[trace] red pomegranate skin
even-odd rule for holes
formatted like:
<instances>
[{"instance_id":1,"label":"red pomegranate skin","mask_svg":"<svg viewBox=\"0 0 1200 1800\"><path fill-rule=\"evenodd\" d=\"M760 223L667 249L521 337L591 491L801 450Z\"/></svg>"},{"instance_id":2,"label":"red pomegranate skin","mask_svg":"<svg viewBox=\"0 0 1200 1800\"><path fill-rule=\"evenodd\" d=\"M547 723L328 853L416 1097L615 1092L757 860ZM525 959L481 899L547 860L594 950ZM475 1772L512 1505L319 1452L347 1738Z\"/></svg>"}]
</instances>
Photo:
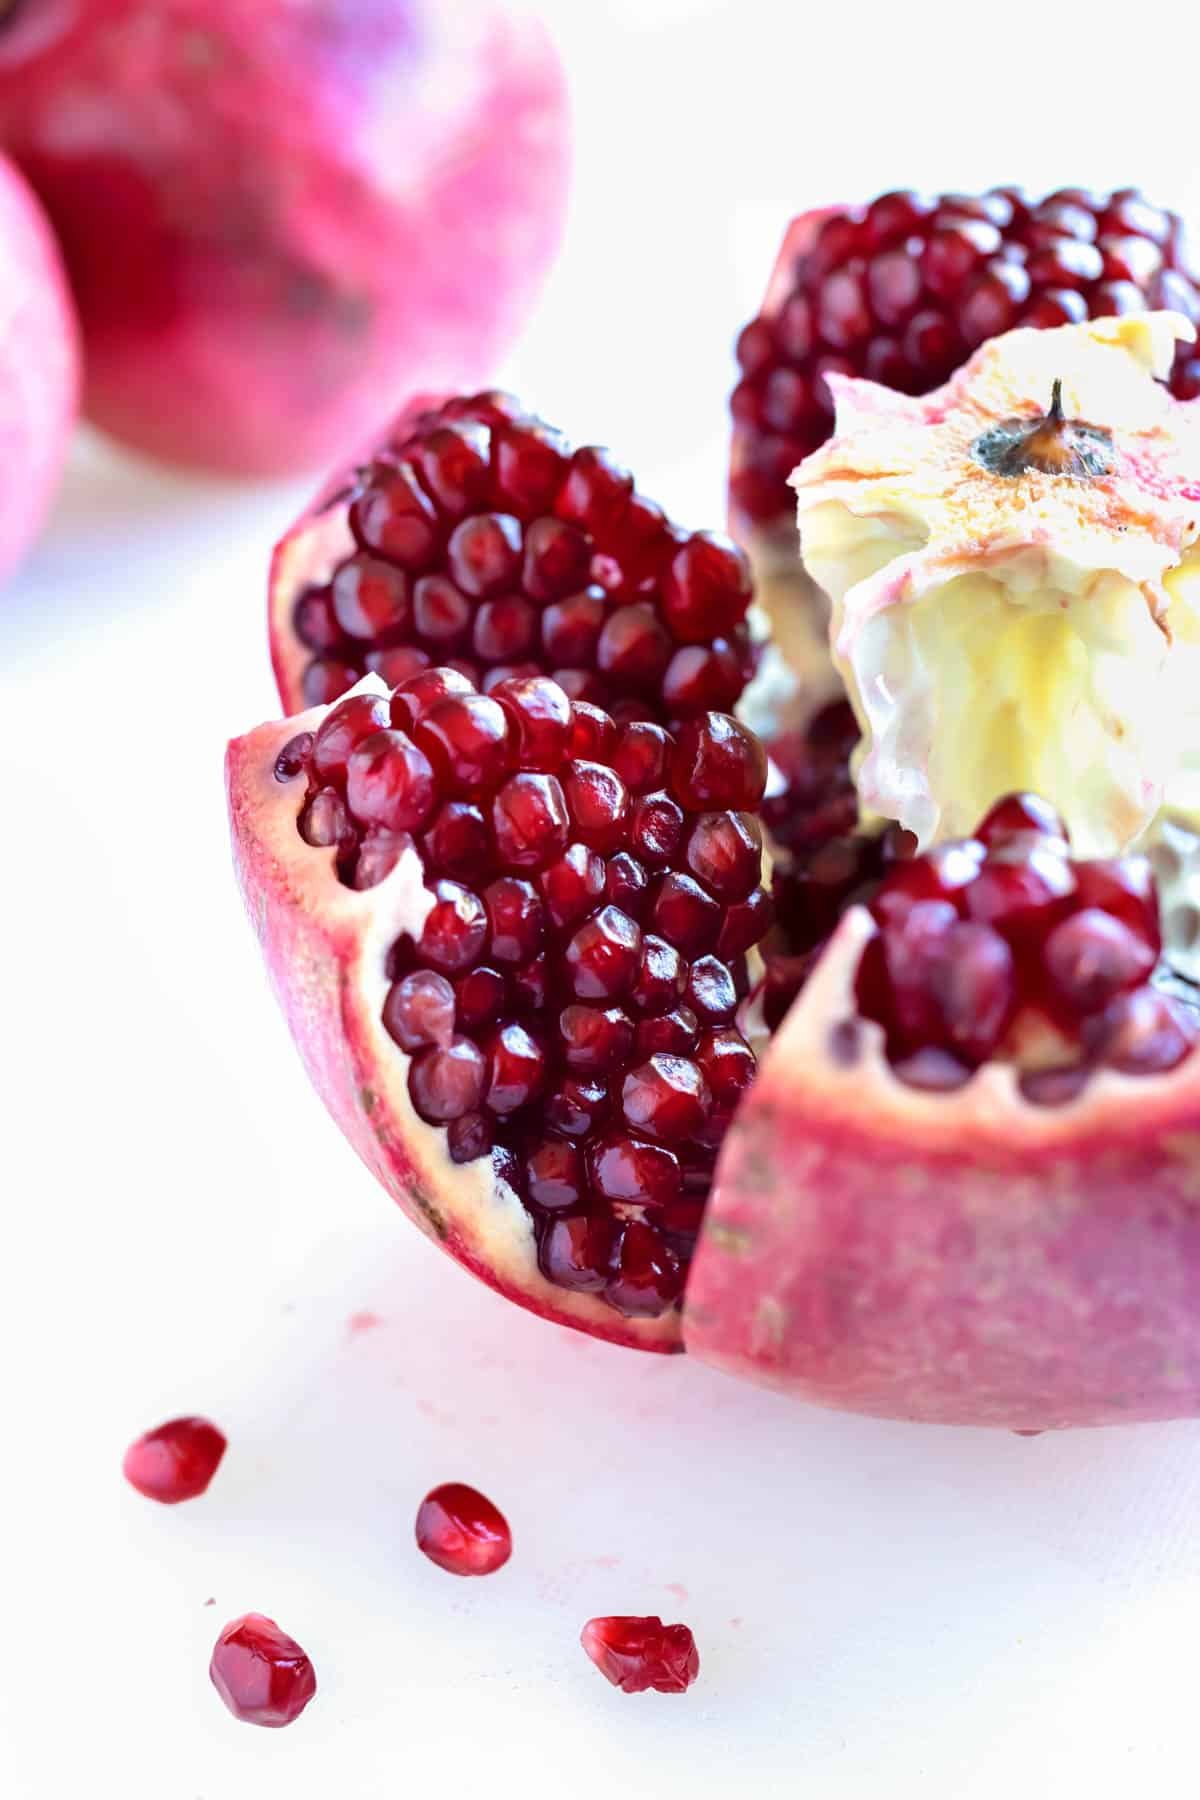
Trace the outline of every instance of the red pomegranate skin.
<instances>
[{"instance_id":1,"label":"red pomegranate skin","mask_svg":"<svg viewBox=\"0 0 1200 1800\"><path fill-rule=\"evenodd\" d=\"M852 907L776 1037L724 1145L687 1289L684 1346L707 1361L826 1406L892 1418L1030 1430L1200 1415L1200 1064L1194 1056L1155 1078L1097 1071L1071 1104L1035 1107L1020 1099L1012 1066L990 1063L954 1094L915 1092L888 1074L878 1026L848 1028L859 955L874 929L868 914Z\"/></svg>"},{"instance_id":2,"label":"red pomegranate skin","mask_svg":"<svg viewBox=\"0 0 1200 1800\"><path fill-rule=\"evenodd\" d=\"M295 824L305 796L303 782L278 783L271 773L276 756L297 733L316 730L326 709L316 708L293 719L265 725L230 743L226 760L227 793L236 873L271 981L310 1079L351 1146L407 1216L452 1257L505 1297L545 1317L630 1347L667 1352L679 1350L680 1315L673 1309L656 1318L625 1318L597 1296L553 1286L535 1271L531 1241L516 1234L509 1214L501 1216L485 1191L467 1205L455 1206L444 1144L428 1162L422 1136L413 1134L412 1119L398 1116L382 1087L381 1072L394 1063L395 1046L385 1033L380 1016L387 983L372 989L396 926L376 917L371 892L363 894L330 880L328 861L305 847ZM485 1181L485 1161L470 1167Z\"/></svg>"},{"instance_id":3,"label":"red pomegranate skin","mask_svg":"<svg viewBox=\"0 0 1200 1800\"><path fill-rule=\"evenodd\" d=\"M0 267L4 286L0 306L0 582L9 574L31 544L44 519L60 477L78 404L79 374L78 327L60 256L41 206L18 171L0 155Z\"/></svg>"},{"instance_id":4,"label":"red pomegranate skin","mask_svg":"<svg viewBox=\"0 0 1200 1800\"><path fill-rule=\"evenodd\" d=\"M235 474L272 474L312 467L351 450L382 412L378 396L433 383L480 385L527 314L560 237L570 158L563 72L540 24L482 0L49 0L0 9L0 139L40 194L62 243L82 319L86 350L86 411L97 424L135 448L172 461Z\"/></svg>"}]
</instances>

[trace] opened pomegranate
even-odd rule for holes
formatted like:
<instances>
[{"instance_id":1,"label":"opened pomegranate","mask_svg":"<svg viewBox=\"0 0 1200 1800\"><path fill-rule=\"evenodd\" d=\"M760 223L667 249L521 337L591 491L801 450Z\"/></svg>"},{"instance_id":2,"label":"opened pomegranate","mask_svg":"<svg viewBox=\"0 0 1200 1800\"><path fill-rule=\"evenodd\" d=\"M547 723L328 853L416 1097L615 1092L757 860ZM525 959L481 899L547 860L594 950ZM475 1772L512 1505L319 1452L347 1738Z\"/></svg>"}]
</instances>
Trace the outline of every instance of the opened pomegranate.
<instances>
[{"instance_id":1,"label":"opened pomegranate","mask_svg":"<svg viewBox=\"0 0 1200 1800\"><path fill-rule=\"evenodd\" d=\"M424 669L388 692L370 678L337 704L254 732L230 746L229 787L238 871L278 990L314 1080L351 1142L404 1208L474 1272L531 1308L619 1341L666 1349L679 1343L678 1306L720 1143L738 1099L755 1074L755 1055L735 1020L750 983L745 958L769 925L758 817L767 758L754 735L727 715L703 711L671 728L641 719L624 725L543 675L508 676L482 695L457 668Z\"/></svg>"},{"instance_id":2,"label":"opened pomegranate","mask_svg":"<svg viewBox=\"0 0 1200 1800\"><path fill-rule=\"evenodd\" d=\"M348 453L381 421L380 396L422 383L484 380L528 312L558 238L566 195L568 123L563 73L537 21L487 0L393 0L85 0L35 5L0 5L0 139L40 193L62 243L84 326L88 415L123 441L158 456L240 474L304 469Z\"/></svg>"},{"instance_id":3,"label":"opened pomegranate","mask_svg":"<svg viewBox=\"0 0 1200 1800\"><path fill-rule=\"evenodd\" d=\"M627 716L669 718L733 708L752 668L744 620L750 597L749 566L732 543L708 533L682 531L633 486L633 478L605 448L573 448L508 395L485 393L443 401L417 400L401 413L366 464L336 476L278 546L273 563L270 600L272 653L285 710L334 700L367 672L379 672L390 685L423 667L450 663L485 689L510 675L550 674L573 697Z\"/></svg>"},{"instance_id":4,"label":"opened pomegranate","mask_svg":"<svg viewBox=\"0 0 1200 1800\"><path fill-rule=\"evenodd\" d=\"M77 406L78 374L77 325L59 254L42 210L19 173L0 156L0 265L4 272L0 324L0 580L7 576L32 542L43 521L59 481Z\"/></svg>"},{"instance_id":5,"label":"opened pomegranate","mask_svg":"<svg viewBox=\"0 0 1200 1800\"><path fill-rule=\"evenodd\" d=\"M802 687L795 703L802 716L834 692L825 645L826 610L818 587L796 558L795 500L787 484L794 468L834 431L834 399L826 375L860 376L905 394L922 395L940 386L983 341L1017 327L1046 328L1162 307L1200 323L1200 296L1180 217L1146 202L1134 188L1103 193L1064 187L1037 201L1008 186L977 195L888 192L866 206L832 206L795 217L785 234L759 314L740 333L737 348L740 378L731 401L733 427L729 490L730 530L752 555L761 600L771 615L773 634ZM1171 373L1171 390L1183 400L1200 395L1200 361L1191 345L1180 344Z\"/></svg>"}]
</instances>

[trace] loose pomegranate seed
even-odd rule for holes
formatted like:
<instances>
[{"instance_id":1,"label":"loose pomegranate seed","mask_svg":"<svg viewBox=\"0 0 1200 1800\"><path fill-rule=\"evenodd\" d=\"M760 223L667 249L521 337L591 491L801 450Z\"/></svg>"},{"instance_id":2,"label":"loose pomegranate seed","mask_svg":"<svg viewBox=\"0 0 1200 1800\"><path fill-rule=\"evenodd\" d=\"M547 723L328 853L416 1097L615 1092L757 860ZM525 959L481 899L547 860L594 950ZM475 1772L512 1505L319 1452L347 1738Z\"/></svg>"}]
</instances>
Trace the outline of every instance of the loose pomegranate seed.
<instances>
[{"instance_id":1,"label":"loose pomegranate seed","mask_svg":"<svg viewBox=\"0 0 1200 1800\"><path fill-rule=\"evenodd\" d=\"M610 1683L628 1694L652 1690L663 1693L684 1693L699 1676L699 1657L691 1629L681 1624L665 1625L660 1617L601 1617L590 1620L583 1628L581 1642L588 1656Z\"/></svg>"},{"instance_id":2,"label":"loose pomegranate seed","mask_svg":"<svg viewBox=\"0 0 1200 1800\"><path fill-rule=\"evenodd\" d=\"M227 1444L224 1434L207 1420L197 1417L181 1417L167 1422L137 1439L126 1452L123 1463L123 1472L127 1481L145 1497L170 1505L198 1497L206 1491L223 1457Z\"/></svg>"},{"instance_id":3,"label":"loose pomegranate seed","mask_svg":"<svg viewBox=\"0 0 1200 1800\"><path fill-rule=\"evenodd\" d=\"M433 1489L424 1499L417 1513L415 1531L418 1547L435 1565L457 1576L482 1576L494 1573L510 1559L512 1548L511 1532L505 1517L491 1501L469 1485L448 1482Z\"/></svg>"},{"instance_id":4,"label":"loose pomegranate seed","mask_svg":"<svg viewBox=\"0 0 1200 1800\"><path fill-rule=\"evenodd\" d=\"M747 324L737 341L741 377L734 396L731 495L739 531L792 528L795 499L786 483L792 468L827 438L833 423L824 374L834 368L919 395L941 384L979 342L1016 326L1051 327L1102 315L1170 306L1194 318L1200 310L1200 296L1186 264L1181 221L1129 192L1102 196L1069 189L1032 204L1011 189L976 196L945 194L935 201L908 194L883 194L863 212L844 210L823 223L813 245L773 287L769 313ZM1170 383L1177 396L1190 398L1188 346L1180 345Z\"/></svg>"},{"instance_id":5,"label":"loose pomegranate seed","mask_svg":"<svg viewBox=\"0 0 1200 1800\"><path fill-rule=\"evenodd\" d=\"M249 1613L227 1625L216 1642L210 1665L210 1678L228 1709L238 1720L269 1728L281 1728L295 1722L316 1693L316 1676L307 1654L272 1620L258 1613Z\"/></svg>"},{"instance_id":6,"label":"loose pomegranate seed","mask_svg":"<svg viewBox=\"0 0 1200 1800\"><path fill-rule=\"evenodd\" d=\"M459 671L438 665L409 674L387 700L357 694L330 712L297 762L310 782L298 823L302 838L336 850L336 878L360 887L382 879L406 850L423 860L429 903L417 933L401 934L390 948L383 1025L407 1063L408 1094L419 1118L445 1130L449 1159L460 1164L487 1156L531 1214L542 1273L555 1284L598 1296L630 1318L650 1318L678 1304L720 1141L755 1065L752 1049L731 1021L750 984L744 955L768 930L772 908L760 886L762 835L753 809L765 779L765 755L752 733L728 716L707 711L673 730L648 720L619 729L608 712L568 695L546 676L504 676L485 699ZM703 543L685 569L693 600L737 571L726 547ZM634 524L644 546L667 527L645 507ZM447 458L467 456L471 444L441 445ZM673 792L645 785L668 779Z\"/></svg>"}]
</instances>

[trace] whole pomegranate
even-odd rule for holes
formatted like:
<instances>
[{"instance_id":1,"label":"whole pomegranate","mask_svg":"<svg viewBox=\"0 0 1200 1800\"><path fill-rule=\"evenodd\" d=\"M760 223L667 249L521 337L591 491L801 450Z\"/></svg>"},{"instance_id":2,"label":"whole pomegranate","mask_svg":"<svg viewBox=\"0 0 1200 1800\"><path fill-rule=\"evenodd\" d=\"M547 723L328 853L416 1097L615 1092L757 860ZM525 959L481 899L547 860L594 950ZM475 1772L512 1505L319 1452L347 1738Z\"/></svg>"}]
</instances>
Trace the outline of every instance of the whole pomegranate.
<instances>
[{"instance_id":1,"label":"whole pomegranate","mask_svg":"<svg viewBox=\"0 0 1200 1800\"><path fill-rule=\"evenodd\" d=\"M0 156L0 266L4 271L0 296L0 579L10 572L39 529L60 477L78 399L78 358L77 325L59 254L39 204L18 172Z\"/></svg>"},{"instance_id":2,"label":"whole pomegranate","mask_svg":"<svg viewBox=\"0 0 1200 1800\"><path fill-rule=\"evenodd\" d=\"M0 7L0 139L40 194L63 246L87 346L85 407L93 421L135 448L169 459L242 475L303 469L349 451L378 421L381 395L430 381L456 383L485 376L527 313L559 236L568 178L567 109L561 68L540 26L483 0L68 0L28 4Z\"/></svg>"}]
</instances>

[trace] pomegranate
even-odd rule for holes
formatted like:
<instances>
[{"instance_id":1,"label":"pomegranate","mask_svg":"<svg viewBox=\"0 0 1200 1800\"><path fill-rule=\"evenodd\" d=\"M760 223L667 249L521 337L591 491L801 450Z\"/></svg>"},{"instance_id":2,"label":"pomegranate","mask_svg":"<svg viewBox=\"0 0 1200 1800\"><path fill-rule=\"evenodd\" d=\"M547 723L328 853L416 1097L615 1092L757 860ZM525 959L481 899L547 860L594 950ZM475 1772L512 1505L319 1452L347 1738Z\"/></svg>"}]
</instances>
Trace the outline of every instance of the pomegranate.
<instances>
[{"instance_id":1,"label":"pomegranate","mask_svg":"<svg viewBox=\"0 0 1200 1800\"><path fill-rule=\"evenodd\" d=\"M462 1577L489 1575L505 1565L512 1554L512 1537L506 1518L488 1498L466 1484L446 1483L429 1492L418 1510L415 1529L417 1544L425 1555L445 1571Z\"/></svg>"},{"instance_id":2,"label":"pomegranate","mask_svg":"<svg viewBox=\"0 0 1200 1800\"><path fill-rule=\"evenodd\" d=\"M5 274L0 329L0 467L0 581L10 572L32 542L50 505L60 476L77 407L78 373L77 325L59 254L39 204L16 169L0 156L0 260Z\"/></svg>"},{"instance_id":3,"label":"pomegranate","mask_svg":"<svg viewBox=\"0 0 1200 1800\"><path fill-rule=\"evenodd\" d=\"M634 487L632 478L606 449L572 447L507 395L488 393L442 401L417 399L399 415L366 464L335 476L275 550L269 616L274 666L285 711L334 700L368 671L393 683L423 667L450 662L484 686L513 674L550 673L574 698L636 716L667 718L733 708L751 672L745 618L751 592L748 565L732 544L709 533L680 531Z\"/></svg>"},{"instance_id":4,"label":"pomegranate","mask_svg":"<svg viewBox=\"0 0 1200 1800\"><path fill-rule=\"evenodd\" d=\"M316 1680L311 1661L299 1645L272 1620L258 1613L249 1613L227 1625L219 1636L210 1661L210 1678L230 1712L239 1720L268 1728L281 1728L294 1723L315 1695Z\"/></svg>"},{"instance_id":5,"label":"pomegranate","mask_svg":"<svg viewBox=\"0 0 1200 1800\"><path fill-rule=\"evenodd\" d=\"M974 838L893 863L864 906L852 904L799 983L800 992L730 1130L688 1283L685 1339L693 1353L823 1402L894 1417L1035 1429L1194 1414L1200 1406L1200 1218L1194 1204L1200 1142L1200 1014L1153 979L1161 941L1154 882L1143 857L1074 861L1060 819L1043 801L1015 794L993 807Z\"/></svg>"},{"instance_id":6,"label":"pomegranate","mask_svg":"<svg viewBox=\"0 0 1200 1800\"><path fill-rule=\"evenodd\" d=\"M736 1016L751 983L746 958L770 924L757 813L766 780L766 755L753 733L726 714L701 711L671 727L637 718L624 725L543 675L509 675L481 694L458 668L438 667L412 674L390 693L372 676L338 703L253 732L229 748L228 779L236 863L274 982L313 1079L338 1124L401 1206L451 1253L502 1292L539 1312L623 1343L676 1349L681 1292L722 1136L756 1063Z\"/></svg>"},{"instance_id":7,"label":"pomegranate","mask_svg":"<svg viewBox=\"0 0 1200 1800\"><path fill-rule=\"evenodd\" d=\"M834 397L827 375L859 375L903 393L920 396L941 385L983 341L1017 327L1045 328L1164 307L1200 323L1200 296L1180 217L1148 203L1132 188L1103 194L1067 187L1036 201L1009 186L978 195L889 192L864 207L836 206L804 213L788 226L759 314L741 331L737 348L740 378L732 398L733 431L729 491L730 530L752 554L759 593L785 657L802 689L791 701L802 717L835 692L825 651L825 610L819 587L796 559L795 505L787 483L794 468L829 437L834 424ZM1181 342L1170 373L1172 391L1182 400L1200 396L1200 359L1189 344Z\"/></svg>"},{"instance_id":8,"label":"pomegranate","mask_svg":"<svg viewBox=\"0 0 1200 1800\"><path fill-rule=\"evenodd\" d=\"M222 1460L227 1444L224 1434L209 1421L198 1417L180 1417L167 1422L137 1439L126 1453L123 1464L124 1477L140 1493L163 1504L175 1504L198 1497L207 1490Z\"/></svg>"},{"instance_id":9,"label":"pomegranate","mask_svg":"<svg viewBox=\"0 0 1200 1800\"><path fill-rule=\"evenodd\" d=\"M653 1690L662 1693L684 1693L699 1676L699 1657L691 1630L683 1624L666 1625L657 1616L639 1617L597 1617L585 1624L580 1638L585 1652L607 1680L626 1694Z\"/></svg>"},{"instance_id":10,"label":"pomegranate","mask_svg":"<svg viewBox=\"0 0 1200 1800\"><path fill-rule=\"evenodd\" d=\"M240 474L304 469L347 453L380 422L379 394L431 380L452 383L484 379L528 312L559 235L566 195L568 122L563 73L538 23L486 0L404 0L367 6L351 0L60 0L0 7L0 140L39 192L62 243L84 326L88 416L127 444L167 459Z\"/></svg>"}]
</instances>

